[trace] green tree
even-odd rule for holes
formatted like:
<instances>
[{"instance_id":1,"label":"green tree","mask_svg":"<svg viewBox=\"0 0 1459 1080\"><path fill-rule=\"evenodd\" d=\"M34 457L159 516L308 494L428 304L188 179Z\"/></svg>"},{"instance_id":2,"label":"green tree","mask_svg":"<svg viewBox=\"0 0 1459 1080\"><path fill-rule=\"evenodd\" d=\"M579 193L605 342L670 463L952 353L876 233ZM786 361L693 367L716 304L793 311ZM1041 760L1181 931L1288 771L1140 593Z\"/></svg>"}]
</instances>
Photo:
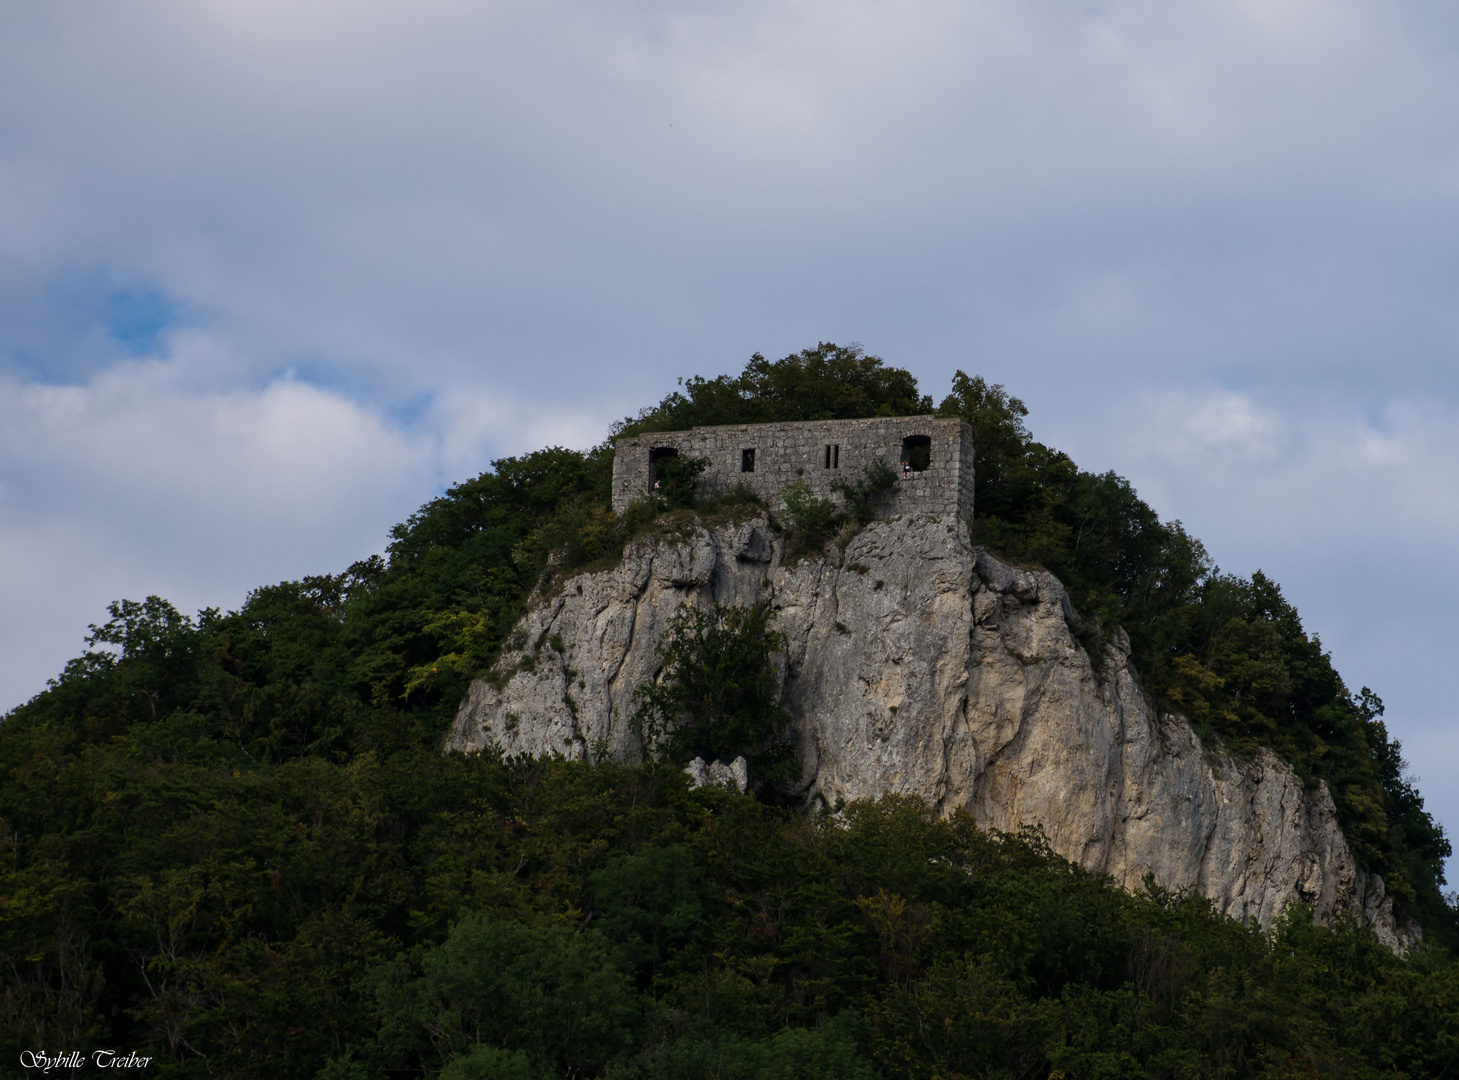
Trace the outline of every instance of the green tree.
<instances>
[{"instance_id":1,"label":"green tree","mask_svg":"<svg viewBox=\"0 0 1459 1080\"><path fill-rule=\"evenodd\" d=\"M713 378L695 376L681 380L682 389L665 397L657 406L619 425L614 434L680 430L707 425L840 419L932 413L932 398L918 395L916 379L906 370L887 365L881 358L867 354L859 347L823 343L773 362L756 352L738 376L723 375Z\"/></svg>"},{"instance_id":2,"label":"green tree","mask_svg":"<svg viewBox=\"0 0 1459 1080\"><path fill-rule=\"evenodd\" d=\"M578 935L563 927L539 927L467 916L458 922L442 945L420 952L418 976L401 983L400 974L415 965L403 958L378 969L375 996L382 1024L381 1046L411 1049L394 1057L385 1067L437 1069L455 1059L450 1073L464 1077L522 1073L521 1055L534 1065L538 1075L593 1076L631 1047L641 1008L614 947L599 935Z\"/></svg>"},{"instance_id":3,"label":"green tree","mask_svg":"<svg viewBox=\"0 0 1459 1080\"><path fill-rule=\"evenodd\" d=\"M775 657L784 651L784 637L771 626L772 614L766 606L717 605L708 611L686 606L680 608L656 654L660 675L637 692L635 724L650 752L681 765L694 757L729 762L740 755L746 758L755 781L771 786L799 779L799 763L787 734L792 718L781 704Z\"/></svg>"},{"instance_id":4,"label":"green tree","mask_svg":"<svg viewBox=\"0 0 1459 1080\"><path fill-rule=\"evenodd\" d=\"M666 506L672 509L688 509L694 505L696 482L709 466L709 459L701 457L690 458L674 455L661 460L658 465L658 485L656 493L662 498Z\"/></svg>"},{"instance_id":5,"label":"green tree","mask_svg":"<svg viewBox=\"0 0 1459 1080\"><path fill-rule=\"evenodd\" d=\"M981 376L969 376L959 369L954 375L951 390L938 407L938 416L962 418L970 425L975 455L975 511L1001 515L1007 513L1007 497L1004 493L1005 474L1023 457L1033 440L1023 422L1029 410L1021 400L1008 394L1003 384L990 384Z\"/></svg>"}]
</instances>

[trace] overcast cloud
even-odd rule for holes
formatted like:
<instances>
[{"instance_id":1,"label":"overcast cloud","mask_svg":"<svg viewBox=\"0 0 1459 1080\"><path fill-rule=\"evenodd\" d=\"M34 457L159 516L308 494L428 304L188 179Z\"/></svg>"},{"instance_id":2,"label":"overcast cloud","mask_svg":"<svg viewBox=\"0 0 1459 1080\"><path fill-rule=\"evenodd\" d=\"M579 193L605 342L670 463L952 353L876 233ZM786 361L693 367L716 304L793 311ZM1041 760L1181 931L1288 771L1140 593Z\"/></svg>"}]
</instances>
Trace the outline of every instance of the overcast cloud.
<instances>
[{"instance_id":1,"label":"overcast cloud","mask_svg":"<svg viewBox=\"0 0 1459 1080\"><path fill-rule=\"evenodd\" d=\"M389 527L437 491L507 453L600 441L609 422L663 396L679 375L737 370L753 350L776 357L822 340L860 341L941 395L954 368L983 373L1028 401L1033 432L1091 468L1119 470L1166 516L1183 519L1227 571L1272 573L1350 681L1381 693L1433 810L1459 833L1459 748L1448 698L1459 578L1450 540L1459 524L1459 16L1438 3L1265 0L1215 2L669 3L0 2L0 710L42 689L114 598L160 592L185 607L238 605L253 585L340 568L382 547Z\"/></svg>"}]
</instances>

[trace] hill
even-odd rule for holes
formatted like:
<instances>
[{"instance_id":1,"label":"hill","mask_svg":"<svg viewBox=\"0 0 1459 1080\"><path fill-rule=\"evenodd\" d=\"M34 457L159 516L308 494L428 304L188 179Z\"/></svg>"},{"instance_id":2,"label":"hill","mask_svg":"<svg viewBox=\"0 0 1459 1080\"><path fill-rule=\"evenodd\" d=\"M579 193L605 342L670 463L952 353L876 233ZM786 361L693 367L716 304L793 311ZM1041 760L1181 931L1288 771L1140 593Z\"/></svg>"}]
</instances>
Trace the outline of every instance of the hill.
<instances>
[{"instance_id":1,"label":"hill","mask_svg":"<svg viewBox=\"0 0 1459 1080\"><path fill-rule=\"evenodd\" d=\"M581 571L609 567L644 532L741 512L728 502L695 505L691 486L618 517L610 512L611 449L549 450L502 462L430 502L393 532L387 555L334 574L260 588L236 611L183 616L163 600L120 601L51 688L0 723L5 874L0 910L5 1054L62 1046L147 1048L176 1076L658 1076L1245 1075L1331 1069L1355 1075L1438 1075L1456 1056L1454 916L1441 891L1447 842L1410 786L1371 691L1350 692L1273 581L1222 575L1178 523L1163 523L1121 477L1086 473L1026 432L1024 407L1000 387L961 374L936 408L907 373L853 350L824 345L775 362L756 357L741 375L692 380L615 433L759 420L827 419L929 412L968 419L979 451L974 541L1011 561L1044 567L1065 584L1089 656L1127 633L1131 668L1158 707L1188 715L1202 738L1241 754L1268 749L1329 791L1351 850L1427 933L1424 947L1400 959L1354 923L1322 927L1296 907L1269 932L1221 916L1201 897L1120 888L1061 859L1035 836L996 836L902 798L856 803L834 816L709 788L691 790L677 763L616 765L441 755L439 748L470 682L497 664L533 594ZM831 540L835 521L792 520L807 547Z\"/></svg>"}]
</instances>

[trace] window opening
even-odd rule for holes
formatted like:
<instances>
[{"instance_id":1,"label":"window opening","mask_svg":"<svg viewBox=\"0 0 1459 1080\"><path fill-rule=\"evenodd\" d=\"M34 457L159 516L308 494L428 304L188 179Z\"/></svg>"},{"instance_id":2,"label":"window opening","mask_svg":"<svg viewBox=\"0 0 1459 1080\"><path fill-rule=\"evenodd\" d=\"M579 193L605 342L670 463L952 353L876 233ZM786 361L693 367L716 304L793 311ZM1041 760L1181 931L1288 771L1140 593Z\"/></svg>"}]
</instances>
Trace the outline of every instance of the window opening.
<instances>
[{"instance_id":1,"label":"window opening","mask_svg":"<svg viewBox=\"0 0 1459 1080\"><path fill-rule=\"evenodd\" d=\"M750 473L755 471L755 464L756 452L754 448L747 448L742 450L741 457L740 471L743 473Z\"/></svg>"},{"instance_id":2,"label":"window opening","mask_svg":"<svg viewBox=\"0 0 1459 1080\"><path fill-rule=\"evenodd\" d=\"M649 486L651 491L658 491L662 490L663 472L663 467L667 460L678 456L678 449L670 447L658 447L650 450L650 469Z\"/></svg>"},{"instance_id":3,"label":"window opening","mask_svg":"<svg viewBox=\"0 0 1459 1080\"><path fill-rule=\"evenodd\" d=\"M924 435L915 435L904 438L902 448L902 462L904 475L911 472L921 472L929 467L931 459L931 437Z\"/></svg>"},{"instance_id":4,"label":"window opening","mask_svg":"<svg viewBox=\"0 0 1459 1080\"><path fill-rule=\"evenodd\" d=\"M828 469L835 469L839 468L839 444L826 444L824 450L824 467Z\"/></svg>"}]
</instances>

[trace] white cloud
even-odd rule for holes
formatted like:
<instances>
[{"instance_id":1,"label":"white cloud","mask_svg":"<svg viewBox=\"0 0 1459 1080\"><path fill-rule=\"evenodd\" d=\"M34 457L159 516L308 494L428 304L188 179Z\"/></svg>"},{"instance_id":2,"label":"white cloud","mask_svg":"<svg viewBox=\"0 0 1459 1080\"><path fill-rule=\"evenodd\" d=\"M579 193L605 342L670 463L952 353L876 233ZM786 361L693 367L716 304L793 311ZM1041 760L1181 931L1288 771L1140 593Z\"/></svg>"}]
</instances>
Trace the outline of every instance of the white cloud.
<instances>
[{"instance_id":1,"label":"white cloud","mask_svg":"<svg viewBox=\"0 0 1459 1080\"><path fill-rule=\"evenodd\" d=\"M1372 417L1329 399L1286 400L1270 393L1211 390L1148 392L1119 417L1119 427L1108 429L1110 444L1094 452L1115 455L1133 475L1143 476L1145 493L1174 516L1199 517L1218 506L1225 522L1212 521L1227 543L1268 551L1305 551L1319 561L1346 561L1366 552L1401 550L1439 564L1448 562L1448 538L1459 526L1459 408L1433 398L1393 398Z\"/></svg>"},{"instance_id":2,"label":"white cloud","mask_svg":"<svg viewBox=\"0 0 1459 1080\"><path fill-rule=\"evenodd\" d=\"M85 385L59 386L0 381L0 641L7 660L0 678L0 701L6 707L38 690L79 647L84 626L103 619L105 602L124 596L163 594L185 608L238 605L249 588L285 577L339 570L353 559L383 548L388 527L414 508L435 482L430 440L403 434L341 395L285 378L257 390L190 388L185 360L156 360L116 365ZM199 350L199 342L183 342L178 351Z\"/></svg>"},{"instance_id":3,"label":"white cloud","mask_svg":"<svg viewBox=\"0 0 1459 1080\"><path fill-rule=\"evenodd\" d=\"M480 387L465 387L454 390L432 403L431 425L440 432L440 460L447 476L462 478L482 472L495 456L519 454L554 445L586 450L602 441L616 415L604 410L555 406L549 402L524 400Z\"/></svg>"},{"instance_id":4,"label":"white cloud","mask_svg":"<svg viewBox=\"0 0 1459 1080\"><path fill-rule=\"evenodd\" d=\"M205 516L228 528L255 515L264 504L281 519L319 522L358 502L360 485L391 492L426 477L424 451L344 397L285 377L255 391L242 388L215 390L188 387L186 362L171 359L119 363L83 386L8 382L0 385L0 453L4 453L8 501L12 503L73 507L78 494L126 517L125 507L141 500L172 499L190 515Z\"/></svg>"},{"instance_id":5,"label":"white cloud","mask_svg":"<svg viewBox=\"0 0 1459 1080\"><path fill-rule=\"evenodd\" d=\"M1246 466L1275 459L1281 448L1283 433L1282 419L1270 410L1260 408L1250 395L1226 392L1201 395L1174 393L1148 396L1141 412L1147 421L1137 430L1153 441L1162 459L1169 461L1208 463L1212 457Z\"/></svg>"},{"instance_id":6,"label":"white cloud","mask_svg":"<svg viewBox=\"0 0 1459 1080\"><path fill-rule=\"evenodd\" d=\"M79 649L85 625L102 620L109 600L160 593L185 609L237 606L250 588L303 574L337 572L354 560L383 549L389 531L441 486L482 472L493 458L557 444L585 448L601 440L613 413L558 409L471 387L435 399L407 429L341 394L284 375L256 389L215 384L237 368L224 344L192 331L170 336L165 358L117 362L84 384L59 385L0 379L0 652L9 658L0 675L0 711L31 695Z\"/></svg>"}]
</instances>

